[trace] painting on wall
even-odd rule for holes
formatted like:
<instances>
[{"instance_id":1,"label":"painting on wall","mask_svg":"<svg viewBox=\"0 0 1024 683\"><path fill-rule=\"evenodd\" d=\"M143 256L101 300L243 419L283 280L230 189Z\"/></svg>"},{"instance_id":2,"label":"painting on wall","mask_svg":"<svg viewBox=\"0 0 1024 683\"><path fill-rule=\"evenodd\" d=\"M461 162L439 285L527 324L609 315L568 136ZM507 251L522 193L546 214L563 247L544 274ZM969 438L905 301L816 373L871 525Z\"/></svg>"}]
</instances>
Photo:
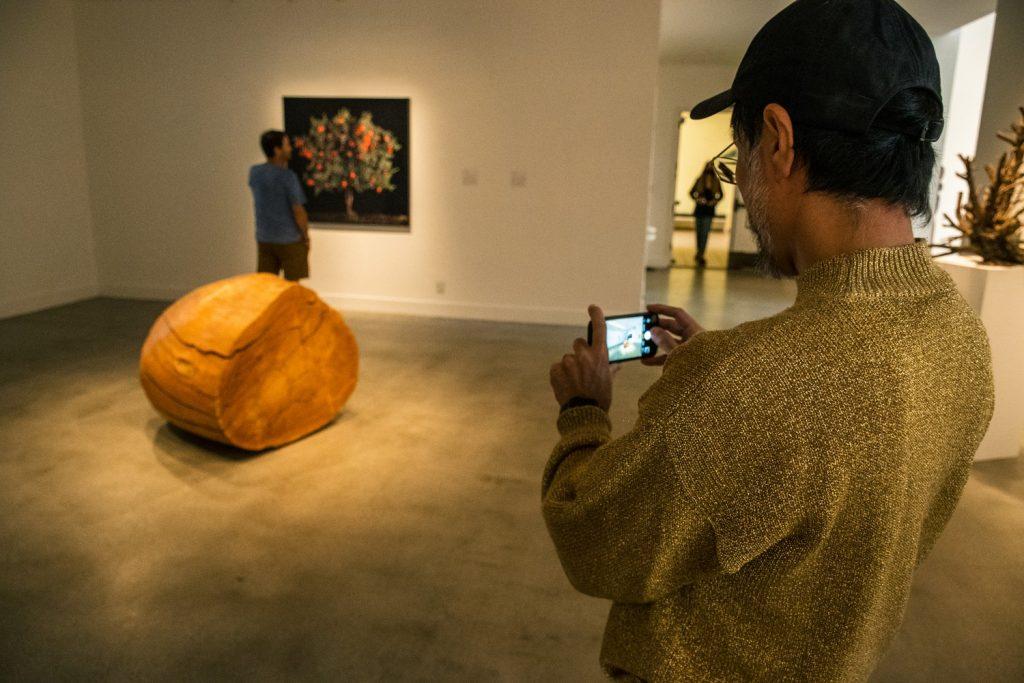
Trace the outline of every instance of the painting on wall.
<instances>
[{"instance_id":1,"label":"painting on wall","mask_svg":"<svg viewBox=\"0 0 1024 683\"><path fill-rule=\"evenodd\" d=\"M409 99L325 98L284 97L284 128L292 142L293 150L290 167L298 176L305 190L310 221L329 227L408 231L410 224L409 195Z\"/></svg>"}]
</instances>

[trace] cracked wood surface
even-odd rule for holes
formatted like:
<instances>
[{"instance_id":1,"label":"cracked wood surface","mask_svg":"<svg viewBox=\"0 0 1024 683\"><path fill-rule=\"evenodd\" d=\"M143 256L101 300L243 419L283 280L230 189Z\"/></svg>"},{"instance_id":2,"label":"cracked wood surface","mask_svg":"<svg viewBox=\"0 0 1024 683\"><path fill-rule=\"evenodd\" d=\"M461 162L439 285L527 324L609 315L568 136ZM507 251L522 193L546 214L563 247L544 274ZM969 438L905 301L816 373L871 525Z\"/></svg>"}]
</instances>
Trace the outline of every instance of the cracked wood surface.
<instances>
[{"instance_id":1,"label":"cracked wood surface","mask_svg":"<svg viewBox=\"0 0 1024 683\"><path fill-rule=\"evenodd\" d=\"M357 342L341 316L305 287L268 274L249 274L221 280L196 289L168 307L155 322L143 346L140 363L140 381L153 407L169 422L191 433L249 450L262 450L296 440L331 422L355 389L358 373Z\"/></svg>"}]
</instances>

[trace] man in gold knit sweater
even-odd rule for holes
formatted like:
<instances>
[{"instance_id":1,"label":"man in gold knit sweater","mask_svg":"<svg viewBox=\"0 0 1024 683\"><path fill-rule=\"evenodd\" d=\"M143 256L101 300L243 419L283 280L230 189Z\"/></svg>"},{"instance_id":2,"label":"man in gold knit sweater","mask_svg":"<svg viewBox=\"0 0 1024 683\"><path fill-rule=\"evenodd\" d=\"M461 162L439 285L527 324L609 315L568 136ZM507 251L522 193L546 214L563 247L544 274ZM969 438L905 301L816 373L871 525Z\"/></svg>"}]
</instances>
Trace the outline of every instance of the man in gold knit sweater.
<instances>
[{"instance_id":1,"label":"man in gold knit sweater","mask_svg":"<svg viewBox=\"0 0 1024 683\"><path fill-rule=\"evenodd\" d=\"M928 190L942 115L938 68L931 43L921 27L892 0L799 0L771 20L754 38L729 90L700 104L691 115L700 119L732 106L737 166L719 168L721 180L739 184L766 270L797 280L795 304L777 315L720 331L705 330L683 310L659 305L662 375L641 398L633 430L613 439L607 413L613 392L601 309L592 306L593 347L581 339L551 370L561 437L542 474L542 511L559 558L572 585L582 593L612 601L599 660L605 673L618 679L660 681L860 681L868 678L900 625L914 573L953 513L993 409L993 391L987 334L948 276L932 263L926 242L913 239L911 217L929 215Z\"/></svg>"}]
</instances>

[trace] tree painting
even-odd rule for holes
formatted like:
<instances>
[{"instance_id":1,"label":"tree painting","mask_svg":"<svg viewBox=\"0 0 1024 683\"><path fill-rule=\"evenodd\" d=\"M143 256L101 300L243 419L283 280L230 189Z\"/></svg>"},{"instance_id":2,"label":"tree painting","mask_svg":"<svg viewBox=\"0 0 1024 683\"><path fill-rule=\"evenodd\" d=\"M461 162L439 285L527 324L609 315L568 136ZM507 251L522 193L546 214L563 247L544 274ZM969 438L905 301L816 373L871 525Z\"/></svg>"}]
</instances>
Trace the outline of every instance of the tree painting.
<instances>
[{"instance_id":1,"label":"tree painting","mask_svg":"<svg viewBox=\"0 0 1024 683\"><path fill-rule=\"evenodd\" d=\"M307 208L311 221L325 227L335 224L359 225L359 229L407 230L409 225L409 99L303 98L285 97L285 131L289 134L294 149L290 166L300 179L307 196Z\"/></svg>"},{"instance_id":2,"label":"tree painting","mask_svg":"<svg viewBox=\"0 0 1024 683\"><path fill-rule=\"evenodd\" d=\"M304 177L305 184L317 195L326 192L340 192L344 195L346 216L353 221L359 218L354 205L356 195L366 192L393 192L396 188L392 182L393 176L401 170L394 166L395 152L401 148L393 133L375 124L372 113L364 112L357 118L345 107L333 116L324 115L311 117L307 135L296 139L294 144L299 153L307 162Z\"/></svg>"}]
</instances>

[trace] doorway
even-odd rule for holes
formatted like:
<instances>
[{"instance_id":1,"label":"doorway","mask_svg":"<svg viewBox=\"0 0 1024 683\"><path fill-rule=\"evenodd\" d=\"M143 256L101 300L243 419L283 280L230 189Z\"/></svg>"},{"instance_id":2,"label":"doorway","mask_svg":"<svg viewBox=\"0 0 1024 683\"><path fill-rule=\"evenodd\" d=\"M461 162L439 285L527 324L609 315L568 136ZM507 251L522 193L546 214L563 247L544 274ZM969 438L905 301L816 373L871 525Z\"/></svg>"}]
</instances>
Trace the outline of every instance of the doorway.
<instances>
[{"instance_id":1,"label":"doorway","mask_svg":"<svg viewBox=\"0 0 1024 683\"><path fill-rule=\"evenodd\" d=\"M698 233L695 212L697 205L690 192L704 170L705 164L732 142L731 123L731 108L706 119L692 121L689 110L680 115L675 182L672 241L672 267L697 268ZM722 183L722 197L716 206L704 253L705 268L726 269L728 265L736 195L735 185Z\"/></svg>"}]
</instances>

